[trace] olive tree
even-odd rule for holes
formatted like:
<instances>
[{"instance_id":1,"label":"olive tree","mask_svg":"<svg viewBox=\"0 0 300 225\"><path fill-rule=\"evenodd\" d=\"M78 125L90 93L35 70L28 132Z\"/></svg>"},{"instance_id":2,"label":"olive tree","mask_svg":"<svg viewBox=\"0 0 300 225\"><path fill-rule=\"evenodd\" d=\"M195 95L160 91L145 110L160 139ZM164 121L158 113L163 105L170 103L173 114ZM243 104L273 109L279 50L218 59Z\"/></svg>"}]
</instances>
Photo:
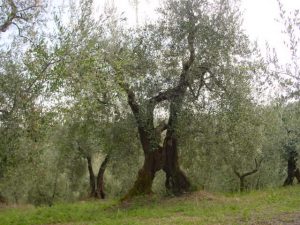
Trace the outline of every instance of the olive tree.
<instances>
[{"instance_id":1,"label":"olive tree","mask_svg":"<svg viewBox=\"0 0 300 225\"><path fill-rule=\"evenodd\" d=\"M153 180L157 171L162 170L166 173L165 187L175 194L180 194L190 190L190 181L180 167L178 159L178 144L180 140L177 132L182 110L189 106L188 95L193 95L195 100L201 95L221 95L226 90L226 86L232 82L236 82L236 78L251 74L249 63L252 52L248 46L248 40L240 28L241 19L236 2L228 1L174 1L165 1L164 7L160 9L161 17L157 22L146 26L131 35L128 31L113 47L115 54L107 53L107 61L111 66L110 70L119 85L127 96L128 103L135 118L144 155L144 163L138 174L136 182L125 198L136 195L150 193ZM160 107L168 116L167 121L158 121L154 111Z\"/></svg>"}]
</instances>

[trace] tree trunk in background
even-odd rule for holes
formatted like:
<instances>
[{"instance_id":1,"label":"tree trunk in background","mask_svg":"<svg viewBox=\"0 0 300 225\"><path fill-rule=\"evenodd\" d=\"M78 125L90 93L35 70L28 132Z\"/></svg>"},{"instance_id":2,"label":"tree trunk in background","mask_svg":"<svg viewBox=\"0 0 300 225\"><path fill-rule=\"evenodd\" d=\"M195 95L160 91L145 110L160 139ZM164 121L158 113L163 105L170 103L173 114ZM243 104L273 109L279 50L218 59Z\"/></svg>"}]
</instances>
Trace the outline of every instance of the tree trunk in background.
<instances>
[{"instance_id":1,"label":"tree trunk in background","mask_svg":"<svg viewBox=\"0 0 300 225\"><path fill-rule=\"evenodd\" d=\"M242 176L238 179L240 179L240 192L244 192L245 190L245 177Z\"/></svg>"},{"instance_id":2,"label":"tree trunk in background","mask_svg":"<svg viewBox=\"0 0 300 225\"><path fill-rule=\"evenodd\" d=\"M95 198L99 198L103 199L105 198L104 185L104 175L107 165L109 161L109 155L107 155L104 160L103 162L102 162L97 175L97 179L93 171L92 165L92 161L91 156L87 156L88 168L89 173L90 189L90 197Z\"/></svg>"},{"instance_id":3,"label":"tree trunk in background","mask_svg":"<svg viewBox=\"0 0 300 225\"><path fill-rule=\"evenodd\" d=\"M300 184L300 170L297 168L295 171L295 176L299 184Z\"/></svg>"},{"instance_id":4,"label":"tree trunk in background","mask_svg":"<svg viewBox=\"0 0 300 225\"><path fill-rule=\"evenodd\" d=\"M7 202L6 198L1 194L3 193L0 193L0 204L6 204Z\"/></svg>"},{"instance_id":5,"label":"tree trunk in background","mask_svg":"<svg viewBox=\"0 0 300 225\"><path fill-rule=\"evenodd\" d=\"M95 182L95 177L92 166L92 161L91 156L87 156L86 159L87 159L88 167L89 174L90 190L90 197L97 197Z\"/></svg>"},{"instance_id":6,"label":"tree trunk in background","mask_svg":"<svg viewBox=\"0 0 300 225\"><path fill-rule=\"evenodd\" d=\"M98 172L97 179L97 185L96 189L97 197L103 199L105 198L104 185L104 175L107 165L109 161L109 155L107 155L104 160L101 164L101 165Z\"/></svg>"},{"instance_id":7,"label":"tree trunk in background","mask_svg":"<svg viewBox=\"0 0 300 225\"><path fill-rule=\"evenodd\" d=\"M262 158L260 161L257 161L257 159L253 160L255 161L255 167L252 171L246 172L242 174L239 172L238 172L236 168L233 168L234 173L236 174L239 179L240 183L240 192L244 192L246 187L245 183L245 179L246 177L251 175L257 173L262 162Z\"/></svg>"},{"instance_id":8,"label":"tree trunk in background","mask_svg":"<svg viewBox=\"0 0 300 225\"><path fill-rule=\"evenodd\" d=\"M288 160L287 177L285 181L284 182L284 186L293 185L293 181L295 176L296 168L297 170L296 165L296 161L295 157L291 156L290 156Z\"/></svg>"}]
</instances>

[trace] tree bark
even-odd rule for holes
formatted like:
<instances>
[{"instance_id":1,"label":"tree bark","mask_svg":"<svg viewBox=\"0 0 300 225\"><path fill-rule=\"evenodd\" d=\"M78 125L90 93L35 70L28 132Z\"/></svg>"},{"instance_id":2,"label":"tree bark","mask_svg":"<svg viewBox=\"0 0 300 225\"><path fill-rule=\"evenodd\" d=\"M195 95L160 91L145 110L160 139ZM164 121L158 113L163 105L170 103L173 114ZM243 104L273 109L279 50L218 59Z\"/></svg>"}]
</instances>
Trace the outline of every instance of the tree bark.
<instances>
[{"instance_id":1,"label":"tree bark","mask_svg":"<svg viewBox=\"0 0 300 225\"><path fill-rule=\"evenodd\" d=\"M295 179L295 176L300 184L300 174L299 170L296 165L297 160L296 159L294 156L290 156L288 160L287 175L287 177L284 182L284 186L293 185L294 177Z\"/></svg>"},{"instance_id":2,"label":"tree bark","mask_svg":"<svg viewBox=\"0 0 300 225\"><path fill-rule=\"evenodd\" d=\"M245 178L246 177L242 176L240 178L240 192L244 192L245 190Z\"/></svg>"},{"instance_id":3,"label":"tree bark","mask_svg":"<svg viewBox=\"0 0 300 225\"><path fill-rule=\"evenodd\" d=\"M91 156L87 156L88 168L89 173L90 189L90 197L93 198L98 198L103 199L105 198L104 185L104 175L107 165L109 161L109 155L107 155L104 160L101 164L98 171L97 178L95 175L93 171L92 165L92 161Z\"/></svg>"},{"instance_id":4,"label":"tree bark","mask_svg":"<svg viewBox=\"0 0 300 225\"><path fill-rule=\"evenodd\" d=\"M9 13L7 18L2 25L1 23L0 26L0 31L3 32L7 31L8 28L13 24L13 20L17 17L17 14L18 10L13 0L9 0L8 2L9 6L11 9L10 13Z\"/></svg>"},{"instance_id":5,"label":"tree bark","mask_svg":"<svg viewBox=\"0 0 300 225\"><path fill-rule=\"evenodd\" d=\"M97 179L97 185L96 189L97 197L103 199L105 198L104 185L104 175L107 165L109 161L109 155L107 155L104 160L101 164L101 165L98 172Z\"/></svg>"},{"instance_id":6,"label":"tree bark","mask_svg":"<svg viewBox=\"0 0 300 225\"><path fill-rule=\"evenodd\" d=\"M166 158L164 166L164 170L166 174L166 177L165 186L167 190L175 195L179 195L189 191L191 186L189 181L185 174L184 173L180 168L178 160L177 141L178 140L174 137L170 138L166 138L165 143Z\"/></svg>"},{"instance_id":7,"label":"tree bark","mask_svg":"<svg viewBox=\"0 0 300 225\"><path fill-rule=\"evenodd\" d=\"M92 165L92 161L91 156L87 156L86 159L87 159L88 167L89 174L90 190L90 197L97 197L95 180L95 175L93 171Z\"/></svg>"},{"instance_id":8,"label":"tree bark","mask_svg":"<svg viewBox=\"0 0 300 225\"><path fill-rule=\"evenodd\" d=\"M148 124L146 125L142 124L139 120L137 120L140 139L145 157L143 167L139 170L138 175L133 187L123 199L128 199L134 196L139 195L151 194L152 185L156 172L163 169L166 174L166 180L165 185L168 191L169 191L175 195L179 195L190 190L190 183L184 173L180 168L178 158L178 147L176 133L177 118L182 105L183 96L182 95L178 97L174 97L171 104L170 117L167 125L160 125L155 128L153 126L152 118L148 119ZM166 128L167 130L166 136L162 147L158 145L160 138L161 132L165 130ZM151 106L148 107L149 113L147 115L153 116L152 111L153 110ZM186 91L186 86L182 90L178 89L176 94Z\"/></svg>"},{"instance_id":9,"label":"tree bark","mask_svg":"<svg viewBox=\"0 0 300 225\"><path fill-rule=\"evenodd\" d=\"M300 184L300 171L298 167L295 171L295 176L299 184Z\"/></svg>"},{"instance_id":10,"label":"tree bark","mask_svg":"<svg viewBox=\"0 0 300 225\"><path fill-rule=\"evenodd\" d=\"M189 191L191 185L188 179L184 173L180 168L178 158L178 142L176 134L176 130L178 126L178 117L181 111L183 102L183 98L188 86L184 85L179 89L177 91L178 95L176 95L172 98L170 106L170 115L168 123L168 128L164 142L164 148L166 152L166 158L164 166L164 170L166 174L166 179L165 186L168 191L175 195L179 195Z\"/></svg>"},{"instance_id":11,"label":"tree bark","mask_svg":"<svg viewBox=\"0 0 300 225\"><path fill-rule=\"evenodd\" d=\"M0 193L0 204L6 204L7 202L6 198Z\"/></svg>"},{"instance_id":12,"label":"tree bark","mask_svg":"<svg viewBox=\"0 0 300 225\"><path fill-rule=\"evenodd\" d=\"M139 170L136 181L135 182L133 186L129 191L123 198L122 200L127 200L135 196L151 194L152 192L152 185L156 172L162 169L165 157L165 153L162 147L155 150L147 152L144 155L144 160L143 167Z\"/></svg>"}]
</instances>

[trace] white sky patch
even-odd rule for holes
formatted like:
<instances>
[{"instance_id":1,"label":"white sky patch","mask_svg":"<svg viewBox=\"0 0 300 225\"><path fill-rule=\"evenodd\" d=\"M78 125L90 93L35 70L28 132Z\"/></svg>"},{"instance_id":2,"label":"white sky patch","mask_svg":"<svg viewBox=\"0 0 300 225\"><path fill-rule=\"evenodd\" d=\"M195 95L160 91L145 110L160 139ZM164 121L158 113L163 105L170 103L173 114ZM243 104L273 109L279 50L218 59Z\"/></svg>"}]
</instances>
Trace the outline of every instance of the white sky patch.
<instances>
[{"instance_id":1,"label":"white sky patch","mask_svg":"<svg viewBox=\"0 0 300 225\"><path fill-rule=\"evenodd\" d=\"M105 10L105 6L115 6L117 9L118 14L122 14L126 19L127 17L127 21L130 26L136 26L136 24L137 20L139 24L142 24L148 21L150 21L156 18L157 18L156 8L160 5L160 0L139 0L137 10L134 4L134 0L106 0L104 1L95 1L95 10L97 14L101 14Z\"/></svg>"},{"instance_id":2,"label":"white sky patch","mask_svg":"<svg viewBox=\"0 0 300 225\"><path fill-rule=\"evenodd\" d=\"M277 21L279 18L279 8L277 0L242 0L242 6L244 14L244 28L251 40L259 42L258 43L263 53L265 50L265 45L267 41L271 48L275 48L278 55L278 58L284 62L288 61L289 57L289 52L287 48L284 44L285 37L282 33L283 27L282 23ZM282 1L284 9L288 11L292 11L296 9L300 9L300 0L285 0Z\"/></svg>"},{"instance_id":3,"label":"white sky patch","mask_svg":"<svg viewBox=\"0 0 300 225\"><path fill-rule=\"evenodd\" d=\"M285 37L282 33L283 27L281 23L275 20L279 18L279 9L277 0L241 0L241 8L244 18L244 25L242 25L252 41L257 41L263 53L265 52L267 41L271 48L275 48L278 54L278 58L286 62L289 54L288 50L284 45L283 41ZM103 11L104 5L116 5L119 14L123 12L123 16L127 18L128 25L136 26L136 11L134 5L132 4L133 0L106 0L97 2L97 11ZM139 0L138 11L138 23L142 24L153 19L157 18L157 13L155 9L160 6L160 0ZM288 11L296 9L300 9L300 0L282 0L283 6Z\"/></svg>"}]
</instances>

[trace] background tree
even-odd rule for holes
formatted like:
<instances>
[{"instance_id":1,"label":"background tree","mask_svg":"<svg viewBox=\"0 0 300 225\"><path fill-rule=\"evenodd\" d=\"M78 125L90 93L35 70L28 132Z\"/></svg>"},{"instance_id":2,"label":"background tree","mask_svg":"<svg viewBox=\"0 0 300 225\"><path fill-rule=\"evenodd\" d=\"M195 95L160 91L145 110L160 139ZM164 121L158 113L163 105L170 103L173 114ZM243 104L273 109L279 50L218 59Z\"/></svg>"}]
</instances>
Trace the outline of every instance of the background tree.
<instances>
[{"instance_id":1,"label":"background tree","mask_svg":"<svg viewBox=\"0 0 300 225\"><path fill-rule=\"evenodd\" d=\"M284 138L282 142L283 153L283 157L287 162L287 176L284 182L284 185L292 185L295 177L296 179L297 177L298 182L300 182L300 176L299 169L297 164L299 152L299 125L298 127L299 121L299 110L298 112L299 107L298 103L294 103L284 107L282 115L283 127L285 134Z\"/></svg>"}]
</instances>

